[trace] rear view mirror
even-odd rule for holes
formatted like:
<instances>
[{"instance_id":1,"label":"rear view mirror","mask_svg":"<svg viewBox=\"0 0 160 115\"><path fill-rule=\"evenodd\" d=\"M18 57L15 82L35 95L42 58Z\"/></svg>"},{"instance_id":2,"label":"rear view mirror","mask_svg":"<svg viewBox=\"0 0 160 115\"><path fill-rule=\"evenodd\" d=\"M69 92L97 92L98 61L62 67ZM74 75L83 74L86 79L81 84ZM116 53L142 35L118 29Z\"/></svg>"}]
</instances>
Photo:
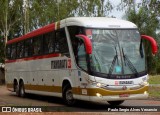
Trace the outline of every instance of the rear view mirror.
<instances>
[{"instance_id":1,"label":"rear view mirror","mask_svg":"<svg viewBox=\"0 0 160 115\"><path fill-rule=\"evenodd\" d=\"M88 54L92 54L92 45L91 41L87 36L80 34L78 35L76 35L76 37L82 39L85 45L86 53Z\"/></svg>"},{"instance_id":2,"label":"rear view mirror","mask_svg":"<svg viewBox=\"0 0 160 115\"><path fill-rule=\"evenodd\" d=\"M152 50L152 54L154 54L154 55L158 52L158 48L157 43L154 38L151 37L146 35L141 35L141 39L145 39L149 41L151 44Z\"/></svg>"}]
</instances>

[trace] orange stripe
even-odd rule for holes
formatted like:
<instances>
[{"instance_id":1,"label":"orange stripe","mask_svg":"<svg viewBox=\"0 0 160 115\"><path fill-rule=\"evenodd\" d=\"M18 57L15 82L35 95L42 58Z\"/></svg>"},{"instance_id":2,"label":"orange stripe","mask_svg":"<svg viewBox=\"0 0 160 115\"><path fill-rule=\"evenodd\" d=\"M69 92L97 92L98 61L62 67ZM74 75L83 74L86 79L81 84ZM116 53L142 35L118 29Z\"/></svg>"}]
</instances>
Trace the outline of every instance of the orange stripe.
<instances>
[{"instance_id":1,"label":"orange stripe","mask_svg":"<svg viewBox=\"0 0 160 115\"><path fill-rule=\"evenodd\" d=\"M52 86L38 85L25 85L25 89L30 90L42 91L51 92L56 92L61 93L62 92L62 88L59 86Z\"/></svg>"}]
</instances>

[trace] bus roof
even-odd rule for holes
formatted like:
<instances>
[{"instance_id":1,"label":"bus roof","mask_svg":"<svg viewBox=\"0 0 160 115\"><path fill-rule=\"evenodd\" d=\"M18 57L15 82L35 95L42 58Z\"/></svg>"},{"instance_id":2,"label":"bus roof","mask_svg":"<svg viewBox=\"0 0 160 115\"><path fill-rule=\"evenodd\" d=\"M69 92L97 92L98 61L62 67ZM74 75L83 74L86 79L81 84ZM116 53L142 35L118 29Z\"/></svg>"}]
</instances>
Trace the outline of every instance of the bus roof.
<instances>
[{"instance_id":1,"label":"bus roof","mask_svg":"<svg viewBox=\"0 0 160 115\"><path fill-rule=\"evenodd\" d=\"M59 27L70 26L74 26L72 25L85 27L92 28L109 28L107 29L113 28L117 28L115 29L120 28L118 29L123 28L137 28L137 27L134 23L124 20L114 18L100 17L70 17L72 18L67 18L63 20L59 23L62 23L60 24L61 26Z\"/></svg>"},{"instance_id":2,"label":"bus roof","mask_svg":"<svg viewBox=\"0 0 160 115\"><path fill-rule=\"evenodd\" d=\"M47 33L53 31L55 28L55 24L53 23L48 25L47 25L41 28L35 30L24 35L17 38L15 38L11 40L10 40L6 43L9 44L24 40L28 38L29 38L41 35L45 33Z\"/></svg>"},{"instance_id":3,"label":"bus roof","mask_svg":"<svg viewBox=\"0 0 160 115\"><path fill-rule=\"evenodd\" d=\"M43 34L47 33L48 32L54 31L55 29L62 28L66 26L78 26L90 28L98 28L115 29L120 29L137 28L137 27L134 23L127 21L114 18L100 17L69 17L71 18L67 18L55 23L50 24L38 29L19 37L8 41L7 44L9 44L24 40L25 39L37 36Z\"/></svg>"}]
</instances>

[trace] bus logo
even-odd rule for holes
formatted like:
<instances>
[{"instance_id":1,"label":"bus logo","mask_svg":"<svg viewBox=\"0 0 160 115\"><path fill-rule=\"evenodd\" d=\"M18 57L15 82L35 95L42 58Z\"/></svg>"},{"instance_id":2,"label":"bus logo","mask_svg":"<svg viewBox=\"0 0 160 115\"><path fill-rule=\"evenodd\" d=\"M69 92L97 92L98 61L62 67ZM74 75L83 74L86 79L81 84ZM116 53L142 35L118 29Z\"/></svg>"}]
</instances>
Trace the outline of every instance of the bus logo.
<instances>
[{"instance_id":1,"label":"bus logo","mask_svg":"<svg viewBox=\"0 0 160 115\"><path fill-rule=\"evenodd\" d=\"M68 68L71 68L71 59L68 59Z\"/></svg>"},{"instance_id":2,"label":"bus logo","mask_svg":"<svg viewBox=\"0 0 160 115\"><path fill-rule=\"evenodd\" d=\"M115 81L115 85L119 85L119 82L117 81Z\"/></svg>"},{"instance_id":3,"label":"bus logo","mask_svg":"<svg viewBox=\"0 0 160 115\"><path fill-rule=\"evenodd\" d=\"M119 84L133 84L133 81L119 81Z\"/></svg>"}]
</instances>

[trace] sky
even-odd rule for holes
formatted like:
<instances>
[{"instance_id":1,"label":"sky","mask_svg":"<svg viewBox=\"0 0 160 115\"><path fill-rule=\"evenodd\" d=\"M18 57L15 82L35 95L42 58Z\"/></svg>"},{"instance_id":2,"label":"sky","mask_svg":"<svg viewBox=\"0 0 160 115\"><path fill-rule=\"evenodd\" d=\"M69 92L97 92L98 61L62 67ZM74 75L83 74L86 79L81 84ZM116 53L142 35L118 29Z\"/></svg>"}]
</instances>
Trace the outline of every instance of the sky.
<instances>
[{"instance_id":1,"label":"sky","mask_svg":"<svg viewBox=\"0 0 160 115\"><path fill-rule=\"evenodd\" d=\"M120 4L121 0L110 0L110 1L113 5L114 9L112 11L109 15L109 16L113 16L119 19L123 19L121 18L125 15L125 11L117 11L116 8L117 5ZM142 1L140 0L135 0L136 3L140 3Z\"/></svg>"},{"instance_id":2,"label":"sky","mask_svg":"<svg viewBox=\"0 0 160 115\"><path fill-rule=\"evenodd\" d=\"M109 15L109 16L113 16L117 18L121 19L124 14L125 14L124 11L117 11L116 8L117 5L120 4L121 0L110 0L110 1L113 5L114 9L112 11Z\"/></svg>"}]
</instances>

